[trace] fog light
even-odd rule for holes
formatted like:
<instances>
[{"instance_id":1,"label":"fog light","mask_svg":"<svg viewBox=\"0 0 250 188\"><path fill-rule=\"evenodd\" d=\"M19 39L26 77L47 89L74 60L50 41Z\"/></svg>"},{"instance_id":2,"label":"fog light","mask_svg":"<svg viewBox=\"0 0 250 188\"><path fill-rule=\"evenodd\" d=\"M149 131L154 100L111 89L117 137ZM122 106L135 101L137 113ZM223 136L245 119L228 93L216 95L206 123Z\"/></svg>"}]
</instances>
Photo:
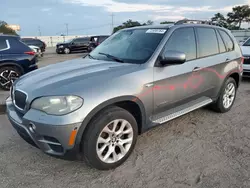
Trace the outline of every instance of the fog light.
<instances>
[{"instance_id":1,"label":"fog light","mask_svg":"<svg viewBox=\"0 0 250 188\"><path fill-rule=\"evenodd\" d=\"M35 129L36 131L36 126L32 123L29 123L29 130L34 133Z\"/></svg>"}]
</instances>

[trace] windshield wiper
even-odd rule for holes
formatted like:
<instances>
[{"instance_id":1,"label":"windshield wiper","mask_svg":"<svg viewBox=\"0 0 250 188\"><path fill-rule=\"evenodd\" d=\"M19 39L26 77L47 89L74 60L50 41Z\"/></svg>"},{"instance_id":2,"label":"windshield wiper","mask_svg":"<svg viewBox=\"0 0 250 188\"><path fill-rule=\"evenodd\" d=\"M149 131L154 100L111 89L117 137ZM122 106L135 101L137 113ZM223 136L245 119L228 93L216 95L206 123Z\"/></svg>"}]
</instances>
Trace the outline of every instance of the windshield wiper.
<instances>
[{"instance_id":1,"label":"windshield wiper","mask_svg":"<svg viewBox=\"0 0 250 188\"><path fill-rule=\"evenodd\" d=\"M92 59L96 59L94 57L89 54L87 56Z\"/></svg>"},{"instance_id":2,"label":"windshield wiper","mask_svg":"<svg viewBox=\"0 0 250 188\"><path fill-rule=\"evenodd\" d=\"M104 55L110 59L114 60L118 62L124 63L125 62L121 59L112 55L100 52L99 54L102 55Z\"/></svg>"}]
</instances>

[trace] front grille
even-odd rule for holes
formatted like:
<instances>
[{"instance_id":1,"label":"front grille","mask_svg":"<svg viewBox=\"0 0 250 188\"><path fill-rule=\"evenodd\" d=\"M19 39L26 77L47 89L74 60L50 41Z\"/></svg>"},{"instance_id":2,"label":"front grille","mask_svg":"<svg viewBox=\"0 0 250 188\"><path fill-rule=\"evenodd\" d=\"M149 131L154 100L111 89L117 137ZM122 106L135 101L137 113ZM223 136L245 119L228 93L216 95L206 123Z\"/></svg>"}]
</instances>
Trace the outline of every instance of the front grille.
<instances>
[{"instance_id":1,"label":"front grille","mask_svg":"<svg viewBox=\"0 0 250 188\"><path fill-rule=\"evenodd\" d=\"M14 97L15 105L19 108L23 110L25 108L26 104L27 95L24 93L18 90L17 90L15 91L14 92Z\"/></svg>"},{"instance_id":2,"label":"front grille","mask_svg":"<svg viewBox=\"0 0 250 188\"><path fill-rule=\"evenodd\" d=\"M244 64L250 64L250 57L246 57L244 60Z\"/></svg>"}]
</instances>

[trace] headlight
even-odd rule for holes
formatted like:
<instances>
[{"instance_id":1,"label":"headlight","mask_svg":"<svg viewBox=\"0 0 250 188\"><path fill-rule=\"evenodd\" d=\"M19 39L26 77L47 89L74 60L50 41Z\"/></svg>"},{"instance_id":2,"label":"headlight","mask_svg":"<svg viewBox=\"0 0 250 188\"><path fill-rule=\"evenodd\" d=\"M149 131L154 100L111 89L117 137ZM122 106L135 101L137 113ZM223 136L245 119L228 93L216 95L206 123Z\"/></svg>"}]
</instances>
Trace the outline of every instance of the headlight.
<instances>
[{"instance_id":1,"label":"headlight","mask_svg":"<svg viewBox=\"0 0 250 188\"><path fill-rule=\"evenodd\" d=\"M62 45L60 45L59 48L64 48L64 46Z\"/></svg>"},{"instance_id":2,"label":"headlight","mask_svg":"<svg viewBox=\"0 0 250 188\"><path fill-rule=\"evenodd\" d=\"M77 96L49 96L47 97L42 97L34 100L31 105L31 108L39 110L44 112L48 114L55 115L64 115L74 111L80 108L83 104L83 99Z\"/></svg>"}]
</instances>

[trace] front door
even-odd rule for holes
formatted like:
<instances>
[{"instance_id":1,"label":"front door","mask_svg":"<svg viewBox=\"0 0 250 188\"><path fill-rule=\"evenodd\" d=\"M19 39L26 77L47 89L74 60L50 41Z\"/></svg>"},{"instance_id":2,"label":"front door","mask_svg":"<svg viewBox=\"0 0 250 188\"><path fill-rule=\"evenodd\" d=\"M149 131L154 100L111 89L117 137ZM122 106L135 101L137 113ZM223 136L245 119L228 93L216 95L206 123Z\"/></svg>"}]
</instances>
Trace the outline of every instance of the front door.
<instances>
[{"instance_id":1,"label":"front door","mask_svg":"<svg viewBox=\"0 0 250 188\"><path fill-rule=\"evenodd\" d=\"M195 71L197 58L197 48L195 35L194 28L190 27L188 28L180 28L174 31L165 45L163 53L166 51L170 51L172 50L182 52L186 54L186 63L179 65L171 65L164 67L154 67L154 114L160 113L184 103L188 102L191 100L195 99L194 93L201 92L199 86L202 81L199 76L195 75L193 71Z\"/></svg>"}]
</instances>

